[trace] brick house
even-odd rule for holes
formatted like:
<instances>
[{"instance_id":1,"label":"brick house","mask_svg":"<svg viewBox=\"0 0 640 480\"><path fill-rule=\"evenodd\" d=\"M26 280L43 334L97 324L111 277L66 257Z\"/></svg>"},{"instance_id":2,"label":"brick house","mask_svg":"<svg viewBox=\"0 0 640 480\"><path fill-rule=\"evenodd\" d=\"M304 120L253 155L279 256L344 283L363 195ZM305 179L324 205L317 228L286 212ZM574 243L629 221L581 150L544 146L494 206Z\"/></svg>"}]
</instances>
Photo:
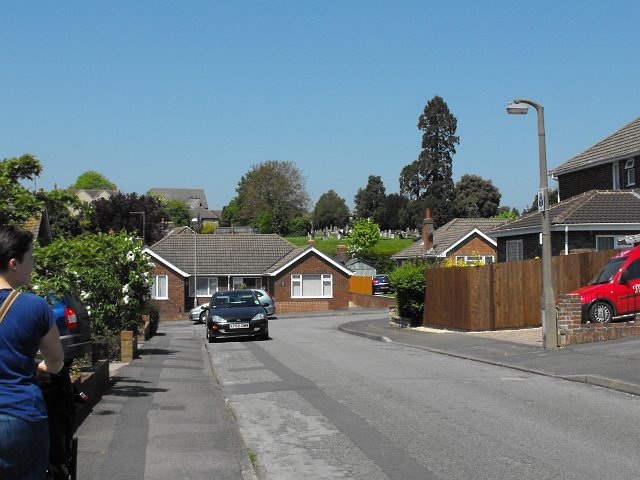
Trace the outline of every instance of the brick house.
<instances>
[{"instance_id":1,"label":"brick house","mask_svg":"<svg viewBox=\"0 0 640 480\"><path fill-rule=\"evenodd\" d=\"M440 260L446 258L453 258L457 261L468 263L493 263L496 259L496 241L486 234L487 232L501 225L508 223L511 219L483 218L456 218L434 231L429 209L423 223L422 238L408 247L392 256L392 260L398 265L410 260L431 261Z\"/></svg>"},{"instance_id":2,"label":"brick house","mask_svg":"<svg viewBox=\"0 0 640 480\"><path fill-rule=\"evenodd\" d=\"M197 283L197 303L207 303L214 291L241 288L262 288L268 291L276 298L276 313L348 309L349 305L349 278L353 273L337 261L328 257L312 246L297 247L278 235L251 234L247 233L199 235L187 229L181 233L168 236L145 250L150 254L155 265L153 272L153 297L159 302L161 318L169 320L184 318L194 305L195 287Z\"/></svg>"},{"instance_id":3,"label":"brick house","mask_svg":"<svg viewBox=\"0 0 640 480\"><path fill-rule=\"evenodd\" d=\"M591 190L577 195L557 204L550 206L549 213L551 236L552 256L556 255L621 248L628 246L624 237L640 233L640 195L632 191ZM492 237L496 238L498 262L525 260L541 256L540 236L541 232L541 212L533 212L487 233Z\"/></svg>"},{"instance_id":4,"label":"brick house","mask_svg":"<svg viewBox=\"0 0 640 480\"><path fill-rule=\"evenodd\" d=\"M640 181L636 181L640 167L640 116L614 133L549 172L558 183L559 204L550 206L549 216L551 225L552 255L626 247L624 237L640 232L640 203L638 194ZM498 241L498 262L535 258L541 255L541 214L535 211L489 233Z\"/></svg>"},{"instance_id":5,"label":"brick house","mask_svg":"<svg viewBox=\"0 0 640 480\"><path fill-rule=\"evenodd\" d=\"M562 201L591 190L637 190L640 186L640 116L614 133L550 171L551 176L558 181L559 200Z\"/></svg>"}]
</instances>

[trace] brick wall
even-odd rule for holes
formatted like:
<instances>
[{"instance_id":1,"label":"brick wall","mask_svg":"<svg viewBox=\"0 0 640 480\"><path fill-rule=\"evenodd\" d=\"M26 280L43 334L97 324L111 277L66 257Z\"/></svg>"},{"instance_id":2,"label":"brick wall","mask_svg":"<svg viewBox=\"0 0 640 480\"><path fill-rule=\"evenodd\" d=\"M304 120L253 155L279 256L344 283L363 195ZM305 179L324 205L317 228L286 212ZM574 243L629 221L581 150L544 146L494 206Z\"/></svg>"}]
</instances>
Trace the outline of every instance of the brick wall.
<instances>
[{"instance_id":1,"label":"brick wall","mask_svg":"<svg viewBox=\"0 0 640 480\"><path fill-rule=\"evenodd\" d=\"M602 165L558 176L558 187L561 200L565 200L569 198L594 189L612 189L612 167L610 163ZM624 170L624 164L621 169Z\"/></svg>"},{"instance_id":2,"label":"brick wall","mask_svg":"<svg viewBox=\"0 0 640 480\"><path fill-rule=\"evenodd\" d=\"M558 298L558 318L559 342L562 347L571 344L590 343L600 341L612 340L627 337L640 335L640 322L636 321L639 317L637 316L632 320L624 322L604 323L582 323L581 303L580 296L575 294L561 294Z\"/></svg>"},{"instance_id":3,"label":"brick wall","mask_svg":"<svg viewBox=\"0 0 640 480\"><path fill-rule=\"evenodd\" d=\"M349 309L349 276L314 253L310 253L299 262L281 273L274 281L273 293L276 300L276 313L315 311L323 311ZM292 274L333 274L333 298L311 298L307 299L291 298L291 278Z\"/></svg>"},{"instance_id":4,"label":"brick wall","mask_svg":"<svg viewBox=\"0 0 640 480\"><path fill-rule=\"evenodd\" d=\"M358 293L354 292L350 292L350 302L354 305L358 307L365 308L388 308L396 304L396 299L392 297L377 296Z\"/></svg>"},{"instance_id":5,"label":"brick wall","mask_svg":"<svg viewBox=\"0 0 640 480\"><path fill-rule=\"evenodd\" d=\"M157 303L160 308L160 321L186 319L188 314L185 303L186 285L186 279L176 273L172 270L167 268L159 262L155 262L155 266L152 273L153 276L160 275L167 275L168 279L168 299L157 299Z\"/></svg>"}]
</instances>

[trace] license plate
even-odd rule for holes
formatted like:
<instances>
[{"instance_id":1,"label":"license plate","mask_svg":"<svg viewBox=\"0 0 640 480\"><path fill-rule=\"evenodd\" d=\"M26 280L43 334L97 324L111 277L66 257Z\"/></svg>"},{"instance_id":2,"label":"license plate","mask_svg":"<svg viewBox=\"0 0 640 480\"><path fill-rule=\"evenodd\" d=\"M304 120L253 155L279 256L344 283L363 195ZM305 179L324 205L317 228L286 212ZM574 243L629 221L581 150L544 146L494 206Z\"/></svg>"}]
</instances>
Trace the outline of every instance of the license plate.
<instances>
[{"instance_id":1,"label":"license plate","mask_svg":"<svg viewBox=\"0 0 640 480\"><path fill-rule=\"evenodd\" d=\"M236 329L249 328L249 323L230 323L229 326L230 329Z\"/></svg>"}]
</instances>

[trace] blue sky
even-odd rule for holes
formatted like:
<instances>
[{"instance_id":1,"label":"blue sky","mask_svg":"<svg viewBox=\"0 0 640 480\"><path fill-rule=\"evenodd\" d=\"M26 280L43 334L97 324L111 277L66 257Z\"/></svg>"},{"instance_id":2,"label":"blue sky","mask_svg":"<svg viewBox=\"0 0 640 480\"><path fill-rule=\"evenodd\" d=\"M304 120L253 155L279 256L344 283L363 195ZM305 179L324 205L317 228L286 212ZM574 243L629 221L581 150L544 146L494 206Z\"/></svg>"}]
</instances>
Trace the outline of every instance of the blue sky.
<instances>
[{"instance_id":1,"label":"blue sky","mask_svg":"<svg viewBox=\"0 0 640 480\"><path fill-rule=\"evenodd\" d=\"M459 146L453 160L454 181L467 172L492 180L502 194L502 203L520 209L531 204L539 184L536 111L526 116L507 116L506 103L516 97L530 98L545 106L548 166L555 167L640 116L640 64L637 51L640 3L636 1L393 1L326 0L320 1L85 1L39 1L5 2L0 6L0 159L33 152L45 166L36 187L65 189L85 170L98 170L125 192L145 193L152 187L205 188L210 208L221 209L234 195L238 181L252 166L269 159L293 161L303 173L313 203L332 188L352 206L357 189L365 186L369 175L380 175L388 193L398 192L400 170L419 156L421 134L415 125L428 100L440 94L458 120Z\"/></svg>"}]
</instances>

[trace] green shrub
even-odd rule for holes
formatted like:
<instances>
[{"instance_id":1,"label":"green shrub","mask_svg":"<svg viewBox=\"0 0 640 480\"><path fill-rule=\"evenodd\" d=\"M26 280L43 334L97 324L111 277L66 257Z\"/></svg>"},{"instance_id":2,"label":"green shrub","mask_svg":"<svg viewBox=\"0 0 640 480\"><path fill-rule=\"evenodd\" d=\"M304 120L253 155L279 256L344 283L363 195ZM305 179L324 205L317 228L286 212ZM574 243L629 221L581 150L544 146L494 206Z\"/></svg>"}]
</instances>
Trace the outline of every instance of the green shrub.
<instances>
[{"instance_id":1,"label":"green shrub","mask_svg":"<svg viewBox=\"0 0 640 480\"><path fill-rule=\"evenodd\" d=\"M422 319L424 308L424 297L425 291L424 272L426 265L419 262L408 262L397 268L390 274L391 282L397 294L398 313L402 317L410 318L414 320L418 320Z\"/></svg>"},{"instance_id":2,"label":"green shrub","mask_svg":"<svg viewBox=\"0 0 640 480\"><path fill-rule=\"evenodd\" d=\"M135 330L141 325L143 312L149 299L151 285L150 272L152 268L148 255L142 253L142 244L125 231L118 234L96 234L86 233L70 239L60 239L48 246L37 248L34 253L35 265L31 286L34 292L44 296L49 292L74 294L86 304L91 320L92 336L96 338L103 337L118 336L122 330Z\"/></svg>"}]
</instances>

